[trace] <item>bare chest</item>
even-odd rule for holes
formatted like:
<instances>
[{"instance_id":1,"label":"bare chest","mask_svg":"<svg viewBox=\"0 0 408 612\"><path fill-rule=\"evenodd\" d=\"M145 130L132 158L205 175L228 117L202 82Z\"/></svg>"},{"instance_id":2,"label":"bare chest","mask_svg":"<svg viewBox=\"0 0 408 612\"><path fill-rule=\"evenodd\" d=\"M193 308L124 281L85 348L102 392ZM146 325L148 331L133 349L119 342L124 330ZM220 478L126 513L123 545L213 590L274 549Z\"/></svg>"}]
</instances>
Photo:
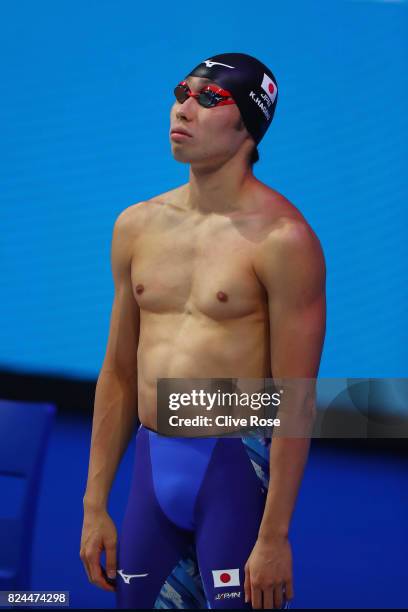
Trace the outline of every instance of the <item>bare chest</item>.
<instances>
[{"instance_id":1,"label":"bare chest","mask_svg":"<svg viewBox=\"0 0 408 612\"><path fill-rule=\"evenodd\" d=\"M163 231L149 230L140 240L132 260L131 277L134 296L142 310L158 313L175 312L190 314L200 314L215 320L233 319L250 315L258 310L264 300L264 291L253 270L252 263L254 244L234 229L222 227L191 228L173 227Z\"/></svg>"}]
</instances>

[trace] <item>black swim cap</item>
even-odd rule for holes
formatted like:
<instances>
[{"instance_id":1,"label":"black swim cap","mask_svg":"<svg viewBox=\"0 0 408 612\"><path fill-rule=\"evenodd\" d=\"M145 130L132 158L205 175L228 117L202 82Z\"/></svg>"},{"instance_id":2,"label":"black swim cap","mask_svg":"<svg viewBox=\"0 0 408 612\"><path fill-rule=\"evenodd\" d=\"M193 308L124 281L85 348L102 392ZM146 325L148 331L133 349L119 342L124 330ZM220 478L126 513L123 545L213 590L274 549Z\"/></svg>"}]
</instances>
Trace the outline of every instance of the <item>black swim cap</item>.
<instances>
[{"instance_id":1,"label":"black swim cap","mask_svg":"<svg viewBox=\"0 0 408 612\"><path fill-rule=\"evenodd\" d=\"M210 79L225 89L230 91L240 111L245 126L257 144L259 143L273 119L278 97L278 91L277 82L272 72L261 62L252 56L241 53L227 53L213 56L203 61L186 76L204 77Z\"/></svg>"}]
</instances>

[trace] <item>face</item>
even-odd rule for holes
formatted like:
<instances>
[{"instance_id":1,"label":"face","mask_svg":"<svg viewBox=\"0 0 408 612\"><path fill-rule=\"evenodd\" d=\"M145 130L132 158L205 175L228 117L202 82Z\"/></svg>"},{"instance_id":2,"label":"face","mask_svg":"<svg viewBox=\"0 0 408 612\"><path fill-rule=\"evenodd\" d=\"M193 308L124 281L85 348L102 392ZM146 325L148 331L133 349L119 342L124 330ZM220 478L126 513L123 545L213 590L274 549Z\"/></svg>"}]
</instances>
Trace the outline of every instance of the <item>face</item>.
<instances>
[{"instance_id":1,"label":"face","mask_svg":"<svg viewBox=\"0 0 408 612\"><path fill-rule=\"evenodd\" d=\"M170 139L173 156L179 161L193 164L199 166L219 165L235 156L242 149L252 148L253 142L244 125L237 104L229 104L207 108L200 105L196 98L188 97L182 104L176 100L172 107L170 117ZM197 93L208 84L219 86L208 79L199 77L187 77L186 81L192 93ZM177 134L178 129L186 132L190 135Z\"/></svg>"}]
</instances>

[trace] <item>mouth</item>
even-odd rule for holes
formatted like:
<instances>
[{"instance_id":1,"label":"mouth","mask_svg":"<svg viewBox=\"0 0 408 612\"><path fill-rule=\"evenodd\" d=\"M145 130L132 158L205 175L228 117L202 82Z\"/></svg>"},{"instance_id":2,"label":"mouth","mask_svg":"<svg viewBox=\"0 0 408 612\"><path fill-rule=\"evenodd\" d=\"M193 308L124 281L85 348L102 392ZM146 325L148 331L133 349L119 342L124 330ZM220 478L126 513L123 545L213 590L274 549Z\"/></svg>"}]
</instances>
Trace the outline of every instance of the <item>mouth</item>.
<instances>
[{"instance_id":1,"label":"mouth","mask_svg":"<svg viewBox=\"0 0 408 612\"><path fill-rule=\"evenodd\" d=\"M187 135L183 133L176 132L172 132L171 135L171 140L176 142L180 142L185 141L191 139L191 136Z\"/></svg>"},{"instance_id":2,"label":"mouth","mask_svg":"<svg viewBox=\"0 0 408 612\"><path fill-rule=\"evenodd\" d=\"M190 138L193 136L188 132L180 128L175 128L173 129L172 129L170 134L172 139L179 139Z\"/></svg>"}]
</instances>

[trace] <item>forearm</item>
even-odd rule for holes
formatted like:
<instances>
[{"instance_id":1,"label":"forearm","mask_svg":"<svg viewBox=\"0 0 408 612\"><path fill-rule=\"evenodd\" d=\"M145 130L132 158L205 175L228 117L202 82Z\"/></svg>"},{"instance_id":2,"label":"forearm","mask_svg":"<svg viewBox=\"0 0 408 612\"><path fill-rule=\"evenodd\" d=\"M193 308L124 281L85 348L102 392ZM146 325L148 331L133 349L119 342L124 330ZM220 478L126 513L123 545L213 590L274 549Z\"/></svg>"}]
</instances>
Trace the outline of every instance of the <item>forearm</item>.
<instances>
[{"instance_id":1,"label":"forearm","mask_svg":"<svg viewBox=\"0 0 408 612\"><path fill-rule=\"evenodd\" d=\"M121 377L115 372L102 369L96 387L89 464L87 484L84 499L84 507L93 508L106 508L109 492L119 463L132 435L137 417L137 376L130 378Z\"/></svg>"},{"instance_id":2,"label":"forearm","mask_svg":"<svg viewBox=\"0 0 408 612\"><path fill-rule=\"evenodd\" d=\"M290 522L307 459L310 445L310 438L289 438L277 437L272 439L270 454L270 480L265 508L259 531L259 537L264 540L270 540L277 536L288 536Z\"/></svg>"}]
</instances>

